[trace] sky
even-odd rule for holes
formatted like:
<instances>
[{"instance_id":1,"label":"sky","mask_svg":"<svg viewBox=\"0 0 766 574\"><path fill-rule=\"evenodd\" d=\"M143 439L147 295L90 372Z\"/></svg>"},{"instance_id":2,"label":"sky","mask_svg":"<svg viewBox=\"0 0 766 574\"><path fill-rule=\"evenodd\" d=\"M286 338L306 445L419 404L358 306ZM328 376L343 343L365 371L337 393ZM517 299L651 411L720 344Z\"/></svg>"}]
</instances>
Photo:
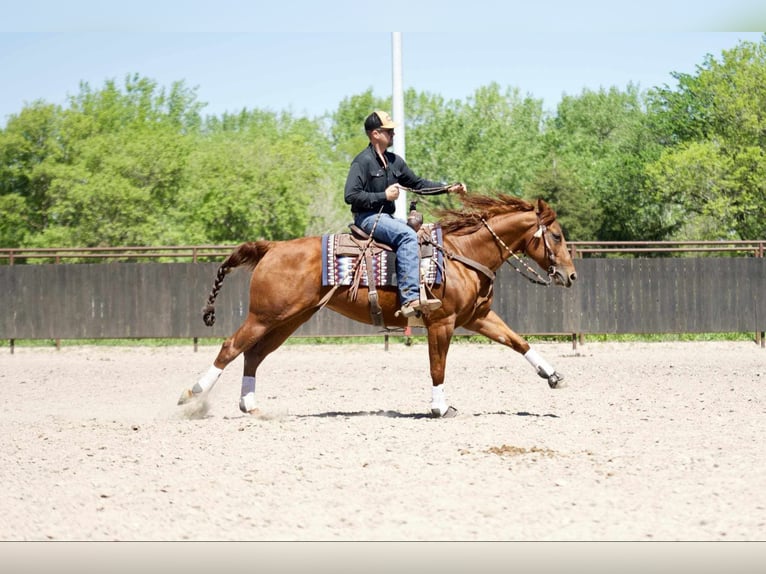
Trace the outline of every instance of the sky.
<instances>
[{"instance_id":1,"label":"sky","mask_svg":"<svg viewBox=\"0 0 766 574\"><path fill-rule=\"evenodd\" d=\"M579 95L583 89L624 88L631 82L643 90L662 85L676 86L671 72L694 73L708 53L717 58L741 41L762 41L762 31L736 32L732 29L766 28L766 9L749 0L710 1L646 0L639 4L608 2L510 2L471 1L472 11L461 14L445 8L450 3L425 0L412 4L396 17L399 2L359 7L359 2L318 3L285 0L267 7L224 0L216 2L163 0L118 3L71 0L65 3L30 1L2 7L0 25L0 126L36 99L62 105L79 92L81 81L98 90L110 79L122 86L127 75L139 74L168 89L177 80L196 90L197 100L206 104L202 114L216 115L248 109L264 109L314 117L333 112L343 100L371 89L376 97L392 96L392 33L379 28L402 29L403 87L465 102L479 88L493 83L542 100L546 110L553 111L563 95Z\"/></svg>"}]
</instances>

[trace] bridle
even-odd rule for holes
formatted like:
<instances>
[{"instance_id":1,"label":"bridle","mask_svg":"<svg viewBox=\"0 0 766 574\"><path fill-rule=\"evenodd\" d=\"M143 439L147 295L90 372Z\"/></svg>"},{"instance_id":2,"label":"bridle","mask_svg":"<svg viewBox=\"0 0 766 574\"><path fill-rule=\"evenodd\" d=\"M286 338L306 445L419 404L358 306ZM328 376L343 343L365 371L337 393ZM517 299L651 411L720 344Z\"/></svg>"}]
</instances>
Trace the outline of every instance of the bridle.
<instances>
[{"instance_id":1,"label":"bridle","mask_svg":"<svg viewBox=\"0 0 766 574\"><path fill-rule=\"evenodd\" d=\"M481 219L482 224L486 227L496 241L510 255L502 260L507 263L523 277L533 283L550 287L553 278L557 271L555 254L550 246L548 237L549 233L546 225L541 222L540 213L536 213L538 224L538 229L527 241L522 252L526 253L530 242L534 239L542 239L546 258L549 262L548 277L544 278L534 269L509 248L483 217ZM448 192L450 184L438 187L408 190L418 195L426 196L431 195L438 195ZM510 261L509 257L513 259L520 267ZM482 271L489 276L488 271Z\"/></svg>"},{"instance_id":2,"label":"bridle","mask_svg":"<svg viewBox=\"0 0 766 574\"><path fill-rule=\"evenodd\" d=\"M552 278L556 272L556 258L554 253L550 246L548 237L549 233L546 225L541 222L539 214L537 214L538 224L538 230L527 240L521 253L526 253L529 245L532 239L542 239L546 258L550 264L548 268L548 277L544 278L534 269L509 248L506 244L483 217L481 219L482 224L486 227L493 237L496 242L510 255L503 260L507 263L523 277L531 282L542 285L549 286L552 282ZM513 262L508 258L510 257L515 261ZM521 267L517 267L517 262Z\"/></svg>"}]
</instances>

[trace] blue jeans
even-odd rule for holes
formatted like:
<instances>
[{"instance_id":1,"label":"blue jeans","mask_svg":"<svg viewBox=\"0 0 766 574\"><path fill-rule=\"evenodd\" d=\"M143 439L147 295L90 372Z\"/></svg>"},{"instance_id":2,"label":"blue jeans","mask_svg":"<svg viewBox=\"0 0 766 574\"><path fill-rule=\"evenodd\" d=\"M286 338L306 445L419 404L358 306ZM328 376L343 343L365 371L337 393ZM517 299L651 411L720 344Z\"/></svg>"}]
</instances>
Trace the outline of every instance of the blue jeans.
<instances>
[{"instance_id":1,"label":"blue jeans","mask_svg":"<svg viewBox=\"0 0 766 574\"><path fill-rule=\"evenodd\" d=\"M397 284L401 305L419 299L419 287L420 265L418 241L416 232L403 221L385 213L381 213L379 217L377 212L354 213L354 223L370 235L374 225L375 229L372 234L375 240L389 245L394 249L396 256Z\"/></svg>"}]
</instances>

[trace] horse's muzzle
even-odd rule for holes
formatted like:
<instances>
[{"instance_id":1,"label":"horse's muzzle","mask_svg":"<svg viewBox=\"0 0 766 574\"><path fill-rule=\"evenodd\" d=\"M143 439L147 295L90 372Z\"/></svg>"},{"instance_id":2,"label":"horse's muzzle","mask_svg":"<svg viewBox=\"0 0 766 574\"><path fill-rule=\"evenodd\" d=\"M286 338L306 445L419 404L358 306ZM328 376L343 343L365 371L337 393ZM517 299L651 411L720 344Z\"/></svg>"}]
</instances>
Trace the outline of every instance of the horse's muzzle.
<instances>
[{"instance_id":1,"label":"horse's muzzle","mask_svg":"<svg viewBox=\"0 0 766 574\"><path fill-rule=\"evenodd\" d=\"M565 273L557 267L553 266L549 271L549 275L553 278L553 281L558 285L566 287L571 287L574 282L577 278L577 275L575 271L573 271L568 274Z\"/></svg>"}]
</instances>

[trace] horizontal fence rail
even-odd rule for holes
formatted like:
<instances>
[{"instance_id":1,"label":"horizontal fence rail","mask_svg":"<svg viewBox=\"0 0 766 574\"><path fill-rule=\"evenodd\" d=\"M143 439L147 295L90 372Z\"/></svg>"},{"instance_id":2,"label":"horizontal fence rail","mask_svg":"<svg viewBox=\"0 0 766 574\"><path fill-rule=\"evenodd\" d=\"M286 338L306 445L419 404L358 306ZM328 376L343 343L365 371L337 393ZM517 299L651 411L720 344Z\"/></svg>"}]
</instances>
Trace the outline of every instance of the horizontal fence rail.
<instances>
[{"instance_id":1,"label":"horizontal fence rail","mask_svg":"<svg viewBox=\"0 0 766 574\"><path fill-rule=\"evenodd\" d=\"M72 248L0 248L0 264L95 262L99 261L112 262L120 262L153 260L173 262L189 261L194 262L220 260L229 254L236 246L232 245L196 245L194 246L143 246ZM652 242L630 241L625 242L613 241L600 242L592 241L568 242L572 257L583 258L608 255L630 255L637 256L674 254L679 255L686 254L696 256L707 254L714 255L752 256L762 258L766 252L766 240L735 240L731 241L656 241Z\"/></svg>"},{"instance_id":2,"label":"horizontal fence rail","mask_svg":"<svg viewBox=\"0 0 766 574\"><path fill-rule=\"evenodd\" d=\"M568 243L573 257L578 257L609 254L629 254L636 255L659 254L688 254L696 256L707 253L716 255L727 254L752 256L763 258L766 251L766 240L733 240L731 241L654 241L650 242L640 241L610 242L584 241Z\"/></svg>"},{"instance_id":3,"label":"horizontal fence rail","mask_svg":"<svg viewBox=\"0 0 766 574\"><path fill-rule=\"evenodd\" d=\"M108 261L143 260L162 260L187 261L196 262L206 260L223 258L233 250L234 245L198 245L194 246L147 246L68 248L0 248L0 263L14 264L32 262L68 263L74 261L94 262L98 260Z\"/></svg>"}]
</instances>

